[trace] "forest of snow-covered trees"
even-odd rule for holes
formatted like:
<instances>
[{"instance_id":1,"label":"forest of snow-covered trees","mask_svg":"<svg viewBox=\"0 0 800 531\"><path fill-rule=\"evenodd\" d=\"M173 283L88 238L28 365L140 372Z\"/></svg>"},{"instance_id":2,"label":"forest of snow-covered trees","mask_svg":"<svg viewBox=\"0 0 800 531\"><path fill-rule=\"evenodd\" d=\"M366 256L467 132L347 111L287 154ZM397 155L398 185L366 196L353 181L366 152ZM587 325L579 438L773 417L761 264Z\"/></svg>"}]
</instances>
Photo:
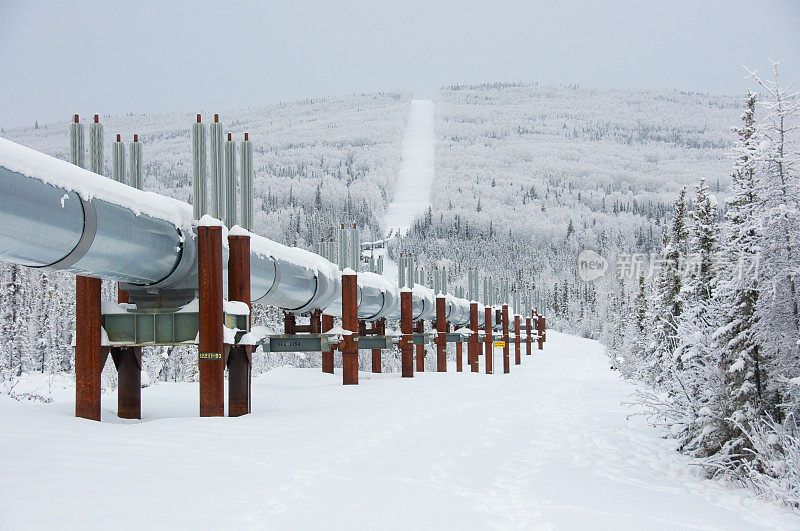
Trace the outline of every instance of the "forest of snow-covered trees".
<instances>
[{"instance_id":1,"label":"forest of snow-covered trees","mask_svg":"<svg viewBox=\"0 0 800 531\"><path fill-rule=\"evenodd\" d=\"M400 246L415 250L423 261L454 261L455 277L465 277L467 267L478 266L482 272L497 276L511 272L514 282L525 292L536 288L549 302L547 312L551 325L591 337L602 338L607 297L598 297L596 291L607 287L588 284L579 279L575 265L580 251L589 248L611 258L619 253L651 253L659 248L662 228L669 219L671 201L679 188L706 174L715 194L724 197L729 184L727 152L736 138L731 129L743 107L736 98L670 91L594 90L571 86L492 84L476 86L455 86L440 90L437 99L436 178L432 208Z\"/></svg>"},{"instance_id":2,"label":"forest of snow-covered trees","mask_svg":"<svg viewBox=\"0 0 800 531\"><path fill-rule=\"evenodd\" d=\"M626 375L646 381L649 389L640 393L640 401L652 419L676 437L681 451L700 458L711 475L721 474L754 485L758 490L793 507L800 507L800 446L797 417L800 410L800 263L800 155L797 144L800 121L800 95L779 78L777 69L765 77L754 75L755 89L744 99L744 112L735 130L738 139L731 152L732 162L730 194L724 204L718 203L710 192L705 174L694 187L693 209L688 207L685 187L677 195L669 224L664 231L659 256L662 261L659 274L648 283L640 272L636 291L623 296L623 311L615 322L621 332L612 336L610 351L618 368Z\"/></svg>"}]
</instances>

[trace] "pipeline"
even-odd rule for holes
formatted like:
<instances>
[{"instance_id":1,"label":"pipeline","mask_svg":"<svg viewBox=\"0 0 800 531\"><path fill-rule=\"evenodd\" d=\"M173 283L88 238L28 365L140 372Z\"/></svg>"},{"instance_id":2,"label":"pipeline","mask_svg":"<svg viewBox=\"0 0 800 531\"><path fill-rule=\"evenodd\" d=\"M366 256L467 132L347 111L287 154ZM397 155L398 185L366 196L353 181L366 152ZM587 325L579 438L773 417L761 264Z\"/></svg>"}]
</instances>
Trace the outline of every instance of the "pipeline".
<instances>
[{"instance_id":1,"label":"pipeline","mask_svg":"<svg viewBox=\"0 0 800 531\"><path fill-rule=\"evenodd\" d=\"M26 266L118 281L134 303L143 307L175 307L187 303L197 295L197 257L193 207L181 201L131 187L0 137L0 259ZM235 226L230 234L248 234L251 239L251 300L298 313L319 309L332 316L341 316L341 272L337 265L312 252L285 246ZM358 319L399 318L400 291L395 284L374 273L360 272L358 276ZM432 319L436 310L433 291L416 283L412 290L413 319ZM469 301L447 295L447 320L457 326L469 323ZM223 265L227 268L227 238L223 238ZM481 306L479 313L481 327L484 313ZM227 297L226 280L223 285Z\"/></svg>"}]
</instances>

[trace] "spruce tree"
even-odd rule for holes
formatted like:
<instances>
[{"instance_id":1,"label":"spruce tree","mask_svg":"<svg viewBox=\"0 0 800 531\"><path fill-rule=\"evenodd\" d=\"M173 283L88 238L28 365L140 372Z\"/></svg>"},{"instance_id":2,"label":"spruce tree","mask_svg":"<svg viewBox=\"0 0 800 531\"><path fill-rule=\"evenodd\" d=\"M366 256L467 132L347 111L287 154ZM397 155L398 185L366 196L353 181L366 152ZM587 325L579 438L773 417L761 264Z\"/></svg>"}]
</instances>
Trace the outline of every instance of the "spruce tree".
<instances>
[{"instance_id":1,"label":"spruce tree","mask_svg":"<svg viewBox=\"0 0 800 531\"><path fill-rule=\"evenodd\" d=\"M686 188L683 187L673 206L673 219L669 230L665 232L662 266L658 282L657 306L654 310L654 334L649 372L654 384L663 385L674 369L673 354L677 346L678 321L683 309L680 268L682 264L682 251L686 246L687 234L686 223Z\"/></svg>"},{"instance_id":2,"label":"spruce tree","mask_svg":"<svg viewBox=\"0 0 800 531\"><path fill-rule=\"evenodd\" d=\"M761 230L759 239L761 252L760 266L761 272L760 295L756 304L758 323L757 339L769 379L765 382L763 399L769 404L770 412L780 422L788 412L800 412L800 393L790 381L800 376L800 154L796 139L800 118L800 93L781 83L778 74L778 63L774 63L774 80L764 80L753 74L754 78L764 91L764 98L761 102L767 113L759 129L760 140L758 153L762 171L756 173L756 190L757 196L756 221Z\"/></svg>"},{"instance_id":3,"label":"spruce tree","mask_svg":"<svg viewBox=\"0 0 800 531\"><path fill-rule=\"evenodd\" d=\"M755 210L757 206L756 181L758 146L759 141L756 128L755 115L757 95L750 91L746 98L746 107L741 128L735 129L738 139L734 152L736 157L732 174L732 196L728 199L725 220L727 232L723 246L719 281L713 293L720 303L719 325L714 337L724 386L721 417L726 420L718 425L716 437L721 441L723 453L734 467L748 455L749 439L743 435L742 428L749 431L761 408L762 373L758 344L756 340L757 317L755 311L759 295L757 276L747 271L755 263L759 249Z\"/></svg>"},{"instance_id":4,"label":"spruce tree","mask_svg":"<svg viewBox=\"0 0 800 531\"><path fill-rule=\"evenodd\" d=\"M713 263L717 249L716 209L709 196L705 178L701 178L696 188L696 198L691 216L691 237L689 245L690 253L686 261L686 270L683 280L682 299L684 307L678 321L678 344L674 377L678 386L675 390L687 403L687 418L683 423L684 429L681 435L681 448L688 453L701 456L708 456L717 452L721 445L720 438L708 436L718 431L722 384L713 346L713 334L715 330L715 306L711 300L711 291L715 278Z\"/></svg>"}]
</instances>

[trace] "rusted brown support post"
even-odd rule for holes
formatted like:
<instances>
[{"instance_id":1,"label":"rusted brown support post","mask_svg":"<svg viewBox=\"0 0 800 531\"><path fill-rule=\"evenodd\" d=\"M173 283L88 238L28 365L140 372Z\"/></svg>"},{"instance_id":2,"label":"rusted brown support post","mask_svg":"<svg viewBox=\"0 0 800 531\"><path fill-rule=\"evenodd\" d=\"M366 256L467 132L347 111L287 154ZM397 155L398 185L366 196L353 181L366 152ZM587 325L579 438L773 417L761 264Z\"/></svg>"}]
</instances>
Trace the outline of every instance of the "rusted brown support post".
<instances>
[{"instance_id":1,"label":"rusted brown support post","mask_svg":"<svg viewBox=\"0 0 800 531\"><path fill-rule=\"evenodd\" d=\"M420 344L415 344L416 358L416 372L424 372L424 367L425 347L424 342ZM420 320L415 325L414 331L419 334L420 333L424 333L424 321Z\"/></svg>"},{"instance_id":2,"label":"rusted brown support post","mask_svg":"<svg viewBox=\"0 0 800 531\"><path fill-rule=\"evenodd\" d=\"M470 329L474 332L469 336L468 349L468 356L471 372L479 372L479 358L478 351L479 345L478 341L479 337L478 330L478 303L474 301L470 303Z\"/></svg>"},{"instance_id":3,"label":"rusted brown support post","mask_svg":"<svg viewBox=\"0 0 800 531\"><path fill-rule=\"evenodd\" d=\"M75 342L75 361L76 391L75 416L83 418L101 421L101 375L104 357L101 353L101 280L92 277L76 276L76 299L75 322L76 329Z\"/></svg>"},{"instance_id":4,"label":"rusted brown support post","mask_svg":"<svg viewBox=\"0 0 800 531\"><path fill-rule=\"evenodd\" d=\"M372 355L372 373L381 373L382 371L381 349L372 349L371 353ZM375 322L373 326L373 330L375 334L381 336L385 336L385 319L382 318Z\"/></svg>"},{"instance_id":5,"label":"rusted brown support post","mask_svg":"<svg viewBox=\"0 0 800 531\"><path fill-rule=\"evenodd\" d=\"M526 355L531 355L532 351L532 340L531 336L532 332L532 328L531 317L526 317Z\"/></svg>"},{"instance_id":6,"label":"rusted brown support post","mask_svg":"<svg viewBox=\"0 0 800 531\"><path fill-rule=\"evenodd\" d=\"M118 372L118 417L129 419L141 419L141 347L111 347L110 351L113 361Z\"/></svg>"},{"instance_id":7,"label":"rusted brown support post","mask_svg":"<svg viewBox=\"0 0 800 531\"><path fill-rule=\"evenodd\" d=\"M538 321L538 328L537 326L539 336L538 341L538 349L543 351L543 345L545 341L546 337L545 326L545 316L539 316Z\"/></svg>"},{"instance_id":8,"label":"rusted brown support post","mask_svg":"<svg viewBox=\"0 0 800 531\"><path fill-rule=\"evenodd\" d=\"M436 345L437 351L437 372L447 372L446 347L446 327L446 301L444 296L437 296L436 301L436 317L437 339Z\"/></svg>"},{"instance_id":9,"label":"rusted brown support post","mask_svg":"<svg viewBox=\"0 0 800 531\"><path fill-rule=\"evenodd\" d=\"M510 373L509 344L509 324L508 305L504 304L502 307L502 328L504 345L503 350L503 363L504 373Z\"/></svg>"},{"instance_id":10,"label":"rusted brown support post","mask_svg":"<svg viewBox=\"0 0 800 531\"><path fill-rule=\"evenodd\" d=\"M293 312L284 311L284 334L291 335L296 334L296 317Z\"/></svg>"},{"instance_id":11,"label":"rusted brown support post","mask_svg":"<svg viewBox=\"0 0 800 531\"><path fill-rule=\"evenodd\" d=\"M463 342L459 340L456 344L456 368L457 372L463 372Z\"/></svg>"},{"instance_id":12,"label":"rusted brown support post","mask_svg":"<svg viewBox=\"0 0 800 531\"><path fill-rule=\"evenodd\" d=\"M230 349L227 364L228 368L229 398L228 415L232 417L251 413L251 355L252 349L244 345L232 345ZM229 250L228 273L228 295L230 300L244 302L250 307L250 237L246 235L228 236Z\"/></svg>"},{"instance_id":13,"label":"rusted brown support post","mask_svg":"<svg viewBox=\"0 0 800 531\"><path fill-rule=\"evenodd\" d=\"M119 284L118 282L117 287L117 302L121 304L124 303L129 303L129 294L127 291L120 289Z\"/></svg>"},{"instance_id":14,"label":"rusted brown support post","mask_svg":"<svg viewBox=\"0 0 800 531\"><path fill-rule=\"evenodd\" d=\"M333 348L322 352L322 372L332 374L334 373L334 357ZM330 331L333 327L334 320L332 316L324 314L321 317L321 329L323 333Z\"/></svg>"},{"instance_id":15,"label":"rusted brown support post","mask_svg":"<svg viewBox=\"0 0 800 531\"><path fill-rule=\"evenodd\" d=\"M487 306L485 309L485 370L486 374L493 374L493 348L492 325L492 308Z\"/></svg>"},{"instance_id":16,"label":"rusted brown support post","mask_svg":"<svg viewBox=\"0 0 800 531\"><path fill-rule=\"evenodd\" d=\"M313 310L310 314L310 333L317 334L321 333L322 329L321 318L321 310Z\"/></svg>"},{"instance_id":17,"label":"rusted brown support post","mask_svg":"<svg viewBox=\"0 0 800 531\"><path fill-rule=\"evenodd\" d=\"M401 317L400 321L401 335L400 347L401 351L401 357L402 377L414 377L413 356L413 338L412 293L410 289L405 288L401 290Z\"/></svg>"},{"instance_id":18,"label":"rusted brown support post","mask_svg":"<svg viewBox=\"0 0 800 531\"><path fill-rule=\"evenodd\" d=\"M515 334L514 342L515 346L515 364L520 366L521 362L521 351L520 336L521 332L520 323L520 318L519 314L515 314L514 318Z\"/></svg>"},{"instance_id":19,"label":"rusted brown support post","mask_svg":"<svg viewBox=\"0 0 800 531\"><path fill-rule=\"evenodd\" d=\"M197 230L198 259L199 309L199 360L200 416L224 416L224 392L223 319L222 231L222 226L199 226Z\"/></svg>"},{"instance_id":20,"label":"rusted brown support post","mask_svg":"<svg viewBox=\"0 0 800 531\"><path fill-rule=\"evenodd\" d=\"M342 356L343 372L343 385L354 385L358 384L358 349L355 337L358 332L358 320L357 311L358 307L357 296L357 277L356 272L342 273L342 326L345 331L352 332L349 334L345 334L343 338Z\"/></svg>"}]
</instances>

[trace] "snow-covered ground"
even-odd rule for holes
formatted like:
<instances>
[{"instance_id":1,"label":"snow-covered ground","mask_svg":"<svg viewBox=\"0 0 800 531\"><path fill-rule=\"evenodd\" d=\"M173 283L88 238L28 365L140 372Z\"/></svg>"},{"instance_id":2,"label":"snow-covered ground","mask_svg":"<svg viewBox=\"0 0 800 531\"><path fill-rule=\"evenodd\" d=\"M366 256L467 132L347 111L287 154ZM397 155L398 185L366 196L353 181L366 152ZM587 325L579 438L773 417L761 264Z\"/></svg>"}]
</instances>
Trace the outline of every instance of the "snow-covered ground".
<instances>
[{"instance_id":1,"label":"snow-covered ground","mask_svg":"<svg viewBox=\"0 0 800 531\"><path fill-rule=\"evenodd\" d=\"M632 412L623 404L633 388L610 370L599 343L550 331L545 350L525 359L511 374L423 373L408 381L396 374L372 375L362 372L359 386L341 386L341 375L324 375L317 369L281 368L254 380L252 414L241 418L197 418L197 384L160 384L143 390L143 422L121 421L114 416L115 394L104 395L103 423L74 419L72 389L57 387L52 404L16 401L0 396L3 433L0 446L0 528L137 529L149 528L394 529L662 529L691 528L714 529L799 528L800 518L770 504L753 500L748 493L698 478L697 471L641 418L626 418Z\"/></svg>"}]
</instances>

